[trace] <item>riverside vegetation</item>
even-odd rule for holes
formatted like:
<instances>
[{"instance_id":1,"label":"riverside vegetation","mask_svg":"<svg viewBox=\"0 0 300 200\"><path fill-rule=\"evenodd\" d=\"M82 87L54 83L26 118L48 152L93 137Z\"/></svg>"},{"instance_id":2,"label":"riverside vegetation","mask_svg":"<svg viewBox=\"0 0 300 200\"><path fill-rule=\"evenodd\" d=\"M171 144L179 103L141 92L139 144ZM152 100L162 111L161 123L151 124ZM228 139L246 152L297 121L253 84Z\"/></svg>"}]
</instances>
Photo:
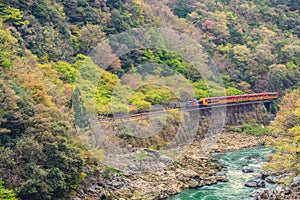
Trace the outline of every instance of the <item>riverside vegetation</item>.
<instances>
[{"instance_id":1,"label":"riverside vegetation","mask_svg":"<svg viewBox=\"0 0 300 200\"><path fill-rule=\"evenodd\" d=\"M230 0L202 1L166 0L161 1L143 0L76 0L35 0L31 1L21 0L0 1L0 180L0 199L55 199L86 198L87 193L94 198L105 196L114 198L130 196L137 198L165 197L180 192L180 188L193 187L215 182L224 178L211 176L222 167L208 159L193 157L193 153L184 157L183 161L157 174L167 174L178 186L170 189L163 184L155 188L150 184L146 185L148 194L135 193L135 186L119 191L121 184L129 184L129 179L137 184L144 178L153 180L163 178L151 173L145 175L128 177L109 166L103 166L99 160L103 157L100 149L88 151L76 133L74 122L74 114L71 99L76 93L75 88L80 69L88 69L96 66L88 55L93 48L111 34L115 34L138 27L160 27L172 29L187 35L202 45L206 50L205 55L209 55L219 68L227 94L231 95L245 93L271 91L278 91L283 98L278 115L267 132L275 138L269 141L269 145L276 149L265 169L278 173L292 173L299 176L300 106L300 89L298 89L300 76L300 50L299 1L264 0L254 1ZM140 84L143 80L136 72L138 66L148 62L169 66L174 72L168 77L161 76L160 71L148 77L149 80L160 77L164 83L181 82L192 85L197 98L215 95L219 92L220 86L212 81L210 91L201 75L190 64L178 55L163 49L139 49L119 58L108 45L105 54L114 60L99 79L95 94L97 114L104 116L112 114L110 103L114 92L114 87L126 78ZM175 97L169 91L156 85L148 85L137 90L125 84L120 90L132 90L133 94L130 98L123 94L124 99L117 107L117 112L148 109L155 104L165 104ZM176 113L171 113L161 133L150 141L142 141L133 137L129 134L122 134L115 139L123 146L134 144L133 148L141 147L158 150L164 146L177 128L180 119ZM241 131L252 133L267 134L266 129L248 122ZM163 193L153 195L150 191L155 191L160 188ZM122 102L129 102L130 108ZM189 170L198 171L197 175ZM197 151L192 146L191 151Z\"/></svg>"}]
</instances>

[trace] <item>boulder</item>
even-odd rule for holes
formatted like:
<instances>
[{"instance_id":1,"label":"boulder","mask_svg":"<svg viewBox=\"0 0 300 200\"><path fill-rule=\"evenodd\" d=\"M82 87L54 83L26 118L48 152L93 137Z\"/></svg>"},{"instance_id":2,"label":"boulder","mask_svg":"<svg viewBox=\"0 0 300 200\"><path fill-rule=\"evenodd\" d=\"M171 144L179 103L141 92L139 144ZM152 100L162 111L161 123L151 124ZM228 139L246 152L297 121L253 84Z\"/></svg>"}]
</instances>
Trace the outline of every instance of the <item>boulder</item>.
<instances>
[{"instance_id":1,"label":"boulder","mask_svg":"<svg viewBox=\"0 0 300 200\"><path fill-rule=\"evenodd\" d=\"M275 176L271 176L271 175L267 177L266 177L265 181L269 183L277 183L281 181L286 181L292 178L293 176L293 174L291 173L286 173L279 175Z\"/></svg>"},{"instance_id":2,"label":"boulder","mask_svg":"<svg viewBox=\"0 0 300 200\"><path fill-rule=\"evenodd\" d=\"M245 173L251 173L255 171L251 168L246 166L245 166L242 168L242 172Z\"/></svg>"},{"instance_id":3,"label":"boulder","mask_svg":"<svg viewBox=\"0 0 300 200\"><path fill-rule=\"evenodd\" d=\"M192 178L199 178L199 174L194 171L189 169L187 170L179 170L179 168L176 172L181 175L185 177Z\"/></svg>"},{"instance_id":4,"label":"boulder","mask_svg":"<svg viewBox=\"0 0 300 200\"><path fill-rule=\"evenodd\" d=\"M266 173L262 172L261 175L261 179L264 180L269 176L271 175L268 173Z\"/></svg>"},{"instance_id":5,"label":"boulder","mask_svg":"<svg viewBox=\"0 0 300 200\"><path fill-rule=\"evenodd\" d=\"M257 182L257 187L264 187L266 185L265 181L259 180Z\"/></svg>"},{"instance_id":6,"label":"boulder","mask_svg":"<svg viewBox=\"0 0 300 200\"><path fill-rule=\"evenodd\" d=\"M188 187L194 188L198 186L199 182L198 181L194 179L191 179L186 183L190 186Z\"/></svg>"},{"instance_id":7,"label":"boulder","mask_svg":"<svg viewBox=\"0 0 300 200\"><path fill-rule=\"evenodd\" d=\"M119 179L114 180L114 179L109 181L108 180L107 185L113 188L119 189L120 188L124 185L124 181L123 183L122 180L117 180Z\"/></svg>"},{"instance_id":8,"label":"boulder","mask_svg":"<svg viewBox=\"0 0 300 200\"><path fill-rule=\"evenodd\" d=\"M296 176L298 177L294 177L292 182L291 185L292 187L296 187L296 186L300 185L300 176Z\"/></svg>"},{"instance_id":9,"label":"boulder","mask_svg":"<svg viewBox=\"0 0 300 200\"><path fill-rule=\"evenodd\" d=\"M225 176L215 176L216 181L221 182L229 182L229 179Z\"/></svg>"},{"instance_id":10,"label":"boulder","mask_svg":"<svg viewBox=\"0 0 300 200\"><path fill-rule=\"evenodd\" d=\"M272 189L268 188L266 188L262 189L256 190L249 194L251 195L248 196L253 197L253 200L268 199L274 199L274 197L276 193L277 192Z\"/></svg>"},{"instance_id":11,"label":"boulder","mask_svg":"<svg viewBox=\"0 0 300 200\"><path fill-rule=\"evenodd\" d=\"M273 176L269 176L265 178L265 181L269 183L272 183L273 184L278 182L279 180L277 177Z\"/></svg>"},{"instance_id":12,"label":"boulder","mask_svg":"<svg viewBox=\"0 0 300 200\"><path fill-rule=\"evenodd\" d=\"M255 197L259 195L263 189L260 189L256 190L250 193L249 196L251 197Z\"/></svg>"},{"instance_id":13,"label":"boulder","mask_svg":"<svg viewBox=\"0 0 300 200\"><path fill-rule=\"evenodd\" d=\"M250 180L246 182L245 185L245 186L250 187L257 187L257 182L254 180Z\"/></svg>"},{"instance_id":14,"label":"boulder","mask_svg":"<svg viewBox=\"0 0 300 200\"><path fill-rule=\"evenodd\" d=\"M245 185L245 186L250 187L261 187L265 186L265 182L261 180L250 180L246 182Z\"/></svg>"}]
</instances>

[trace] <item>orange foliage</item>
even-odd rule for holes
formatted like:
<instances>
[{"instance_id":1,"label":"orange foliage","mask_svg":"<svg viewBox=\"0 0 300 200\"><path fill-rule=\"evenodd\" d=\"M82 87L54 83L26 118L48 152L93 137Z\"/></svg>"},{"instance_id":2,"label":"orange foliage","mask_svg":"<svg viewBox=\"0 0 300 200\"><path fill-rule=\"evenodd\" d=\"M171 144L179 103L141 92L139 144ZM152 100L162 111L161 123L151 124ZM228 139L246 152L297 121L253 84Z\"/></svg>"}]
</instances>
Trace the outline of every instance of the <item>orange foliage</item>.
<instances>
[{"instance_id":1,"label":"orange foliage","mask_svg":"<svg viewBox=\"0 0 300 200\"><path fill-rule=\"evenodd\" d=\"M22 79L21 84L24 88L25 89L30 91L35 102L44 104L45 106L49 106L49 107L54 105L51 101L51 97L47 94L45 86L43 83L33 77L33 75L29 74L23 74L25 75L20 75L21 81Z\"/></svg>"}]
</instances>

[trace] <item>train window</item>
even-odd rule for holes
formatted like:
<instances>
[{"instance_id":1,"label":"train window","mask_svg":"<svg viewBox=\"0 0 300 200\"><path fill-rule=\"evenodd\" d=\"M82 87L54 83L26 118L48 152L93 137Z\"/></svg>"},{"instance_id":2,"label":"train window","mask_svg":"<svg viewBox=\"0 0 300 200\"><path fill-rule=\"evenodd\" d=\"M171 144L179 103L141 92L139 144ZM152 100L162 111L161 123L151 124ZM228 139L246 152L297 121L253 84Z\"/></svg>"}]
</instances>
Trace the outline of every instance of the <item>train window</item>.
<instances>
[{"instance_id":1,"label":"train window","mask_svg":"<svg viewBox=\"0 0 300 200\"><path fill-rule=\"evenodd\" d=\"M203 105L203 101L199 100L198 103L199 105Z\"/></svg>"}]
</instances>

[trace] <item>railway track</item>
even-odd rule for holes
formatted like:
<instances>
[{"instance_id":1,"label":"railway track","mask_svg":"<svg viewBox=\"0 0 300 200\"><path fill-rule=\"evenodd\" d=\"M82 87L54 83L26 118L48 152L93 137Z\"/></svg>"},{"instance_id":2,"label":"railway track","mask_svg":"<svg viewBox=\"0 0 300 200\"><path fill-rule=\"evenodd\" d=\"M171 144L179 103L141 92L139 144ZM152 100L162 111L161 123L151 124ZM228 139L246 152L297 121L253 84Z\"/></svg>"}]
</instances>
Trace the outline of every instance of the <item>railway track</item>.
<instances>
[{"instance_id":1,"label":"railway track","mask_svg":"<svg viewBox=\"0 0 300 200\"><path fill-rule=\"evenodd\" d=\"M143 119L145 119L151 117L159 116L168 114L168 111L172 111L173 110L183 112L190 112L200 110L212 109L225 108L234 106L251 104L268 103L272 102L273 100L269 99L271 100L261 100L248 102L244 102L232 103L208 106L203 107L187 108L183 107L179 108L168 109L164 109L152 111L136 114L131 114L133 115L128 114L120 115L122 116L105 117L100 119L100 121L105 121L110 120L114 121L118 120L125 121L137 121Z\"/></svg>"}]
</instances>

